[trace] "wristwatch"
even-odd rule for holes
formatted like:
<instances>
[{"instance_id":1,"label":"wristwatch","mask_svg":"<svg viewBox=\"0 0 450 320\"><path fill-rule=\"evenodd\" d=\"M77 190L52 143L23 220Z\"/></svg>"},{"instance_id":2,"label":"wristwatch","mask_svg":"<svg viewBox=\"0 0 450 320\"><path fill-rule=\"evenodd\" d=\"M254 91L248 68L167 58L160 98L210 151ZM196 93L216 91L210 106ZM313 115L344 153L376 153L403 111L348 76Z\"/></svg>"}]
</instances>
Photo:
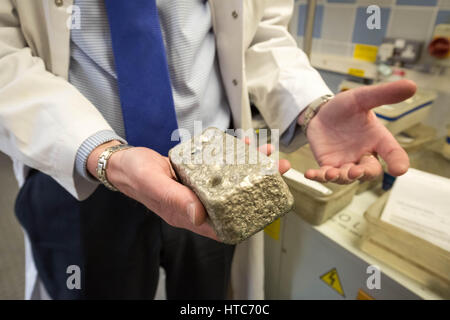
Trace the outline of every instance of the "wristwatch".
<instances>
[{"instance_id":1,"label":"wristwatch","mask_svg":"<svg viewBox=\"0 0 450 320\"><path fill-rule=\"evenodd\" d=\"M307 129L310 122L313 118L319 111L321 106L322 106L327 102L331 100L334 96L335 95L329 94L322 96L315 100L311 103L308 106L305 111L304 120L301 126L302 130L305 134L306 136Z\"/></svg>"},{"instance_id":2,"label":"wristwatch","mask_svg":"<svg viewBox=\"0 0 450 320\"><path fill-rule=\"evenodd\" d=\"M115 153L116 152L127 149L132 148L132 146L127 144L121 144L113 146L112 146L105 149L100 155L98 160L96 172L97 172L97 178L109 189L113 191L120 191L112 185L109 181L107 177L106 171L108 164L108 160L110 159L111 155Z\"/></svg>"}]
</instances>

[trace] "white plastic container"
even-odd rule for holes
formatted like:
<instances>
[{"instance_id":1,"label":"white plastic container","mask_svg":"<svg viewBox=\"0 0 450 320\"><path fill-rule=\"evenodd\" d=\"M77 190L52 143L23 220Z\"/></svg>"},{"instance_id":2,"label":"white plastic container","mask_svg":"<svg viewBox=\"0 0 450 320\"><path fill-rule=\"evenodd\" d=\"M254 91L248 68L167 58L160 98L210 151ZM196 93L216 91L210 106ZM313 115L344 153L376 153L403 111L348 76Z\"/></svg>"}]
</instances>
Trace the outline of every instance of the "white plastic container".
<instances>
[{"instance_id":1,"label":"white plastic container","mask_svg":"<svg viewBox=\"0 0 450 320\"><path fill-rule=\"evenodd\" d=\"M444 147L446 142L445 136L441 138L426 144L423 148L416 152L409 154L410 162L410 167L430 173L442 176L450 179L450 159L446 159L442 153L443 145Z\"/></svg>"},{"instance_id":2,"label":"white plastic container","mask_svg":"<svg viewBox=\"0 0 450 320\"><path fill-rule=\"evenodd\" d=\"M381 106L374 109L375 114L391 133L395 135L425 120L429 113L432 105L437 96L435 92L427 90L421 90L419 89L414 96L398 104L386 105Z\"/></svg>"},{"instance_id":3,"label":"white plastic container","mask_svg":"<svg viewBox=\"0 0 450 320\"><path fill-rule=\"evenodd\" d=\"M389 191L380 197L364 214L364 216L368 223L368 227L361 241L361 249L365 252L384 262L394 268L422 284L446 298L450 298L450 252L447 251L400 228L394 226L381 220L382 213L389 196Z\"/></svg>"},{"instance_id":4,"label":"white plastic container","mask_svg":"<svg viewBox=\"0 0 450 320\"><path fill-rule=\"evenodd\" d=\"M436 140L436 130L429 126L419 123L410 128L403 131L395 137L398 142L402 148L409 153L415 152L421 149L425 146L432 141Z\"/></svg>"},{"instance_id":5,"label":"white plastic container","mask_svg":"<svg viewBox=\"0 0 450 320\"><path fill-rule=\"evenodd\" d=\"M294 211L301 217L312 225L320 225L326 221L339 211L348 205L352 200L358 186L358 181L348 185L340 185L333 183L320 183L306 179L302 175L309 169L319 167L308 145L306 145L295 152L288 154L280 153L280 158L289 160L294 171L289 172L283 176L290 189L294 197L295 203Z\"/></svg>"}]
</instances>

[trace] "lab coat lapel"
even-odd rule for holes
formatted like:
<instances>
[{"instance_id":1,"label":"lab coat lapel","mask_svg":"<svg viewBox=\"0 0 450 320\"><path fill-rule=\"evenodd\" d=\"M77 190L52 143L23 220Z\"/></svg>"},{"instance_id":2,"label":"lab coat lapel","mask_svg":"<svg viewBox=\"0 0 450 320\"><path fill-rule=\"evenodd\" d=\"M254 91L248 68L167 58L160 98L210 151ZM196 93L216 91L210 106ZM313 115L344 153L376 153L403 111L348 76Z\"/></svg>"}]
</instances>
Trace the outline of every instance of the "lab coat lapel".
<instances>
[{"instance_id":1,"label":"lab coat lapel","mask_svg":"<svg viewBox=\"0 0 450 320\"><path fill-rule=\"evenodd\" d=\"M242 128L242 101L243 67L243 4L242 0L209 0L211 8L214 29L220 69L225 89L231 109L235 128Z\"/></svg>"},{"instance_id":2,"label":"lab coat lapel","mask_svg":"<svg viewBox=\"0 0 450 320\"><path fill-rule=\"evenodd\" d=\"M225 88L232 112L235 128L251 129L251 114L245 76L245 61L244 34L247 34L244 22L252 25L252 21L247 21L245 8L252 4L250 0L209 0L211 8L220 68ZM261 232L236 246L232 267L231 284L234 299L264 299L264 257L263 236Z\"/></svg>"},{"instance_id":3,"label":"lab coat lapel","mask_svg":"<svg viewBox=\"0 0 450 320\"><path fill-rule=\"evenodd\" d=\"M71 17L73 9L73 0L64 0L63 6L59 7L56 6L54 0L41 0L44 9L47 32L49 39L50 55L51 57L49 66L46 66L56 75L68 79L68 74L70 59L70 35Z\"/></svg>"}]
</instances>

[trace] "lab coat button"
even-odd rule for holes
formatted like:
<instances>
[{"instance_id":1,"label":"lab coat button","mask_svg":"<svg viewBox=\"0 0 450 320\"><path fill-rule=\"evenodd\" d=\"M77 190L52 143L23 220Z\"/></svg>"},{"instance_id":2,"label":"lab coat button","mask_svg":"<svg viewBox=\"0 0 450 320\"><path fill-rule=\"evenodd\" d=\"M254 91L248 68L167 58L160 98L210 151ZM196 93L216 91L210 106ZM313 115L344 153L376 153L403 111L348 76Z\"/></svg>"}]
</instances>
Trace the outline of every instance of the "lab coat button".
<instances>
[{"instance_id":1,"label":"lab coat button","mask_svg":"<svg viewBox=\"0 0 450 320\"><path fill-rule=\"evenodd\" d=\"M239 18L238 17L238 13L235 11L232 12L232 17L235 19Z\"/></svg>"},{"instance_id":2,"label":"lab coat button","mask_svg":"<svg viewBox=\"0 0 450 320\"><path fill-rule=\"evenodd\" d=\"M235 79L234 78L232 82L234 86L237 86L238 85L238 81Z\"/></svg>"},{"instance_id":3,"label":"lab coat button","mask_svg":"<svg viewBox=\"0 0 450 320\"><path fill-rule=\"evenodd\" d=\"M63 0L55 0L55 4L58 8L59 7L63 6L64 2Z\"/></svg>"}]
</instances>

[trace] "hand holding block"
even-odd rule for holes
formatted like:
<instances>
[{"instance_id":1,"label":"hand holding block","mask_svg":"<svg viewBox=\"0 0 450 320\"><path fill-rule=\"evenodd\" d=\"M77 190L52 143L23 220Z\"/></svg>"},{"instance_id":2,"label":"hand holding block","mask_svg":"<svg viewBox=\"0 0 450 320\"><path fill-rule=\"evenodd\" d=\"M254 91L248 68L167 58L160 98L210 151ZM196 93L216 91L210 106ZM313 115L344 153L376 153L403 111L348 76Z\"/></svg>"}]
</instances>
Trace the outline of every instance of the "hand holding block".
<instances>
[{"instance_id":1,"label":"hand holding block","mask_svg":"<svg viewBox=\"0 0 450 320\"><path fill-rule=\"evenodd\" d=\"M184 142L171 149L169 153L170 160L180 182L192 189L202 202L209 216L211 224L222 242L230 244L236 244L248 238L291 210L294 200L286 184L278 171L276 162L240 140L215 128L208 128L200 135Z\"/></svg>"}]
</instances>

